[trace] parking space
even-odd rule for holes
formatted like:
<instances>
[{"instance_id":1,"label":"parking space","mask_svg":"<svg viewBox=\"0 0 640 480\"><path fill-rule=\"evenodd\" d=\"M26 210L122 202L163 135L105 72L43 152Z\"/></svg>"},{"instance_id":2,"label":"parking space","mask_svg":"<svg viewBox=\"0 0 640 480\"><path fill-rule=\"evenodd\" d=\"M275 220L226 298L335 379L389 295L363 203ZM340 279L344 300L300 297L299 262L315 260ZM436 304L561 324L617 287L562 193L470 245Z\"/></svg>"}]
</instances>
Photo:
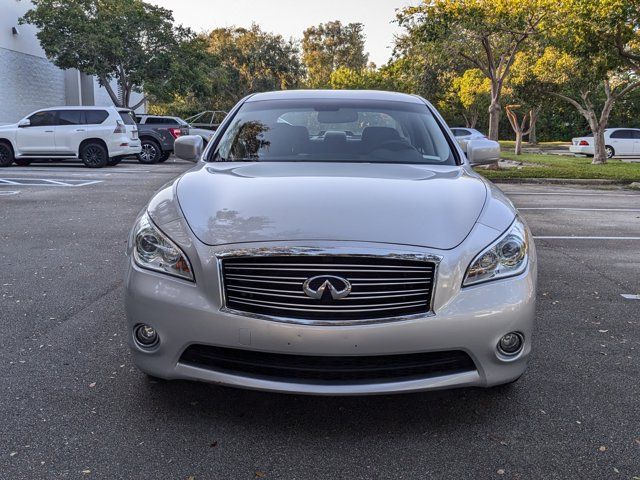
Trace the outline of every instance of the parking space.
<instances>
[{"instance_id":1,"label":"parking space","mask_svg":"<svg viewBox=\"0 0 640 480\"><path fill-rule=\"evenodd\" d=\"M0 332L0 417L4 422L0 434L0 478L20 479L101 478L225 479L230 478L474 478L544 479L640 477L640 381L640 275L640 194L628 190L536 185L499 185L520 209L536 237L540 264L538 320L533 359L525 376L513 386L487 390L469 389L395 396L331 398L270 394L185 382L149 382L130 362L123 319L122 275L127 234L133 220L153 192L191 164L171 161L154 166L128 163L95 171L76 165L14 167L0 170L0 259L2 263Z\"/></svg>"}]
</instances>

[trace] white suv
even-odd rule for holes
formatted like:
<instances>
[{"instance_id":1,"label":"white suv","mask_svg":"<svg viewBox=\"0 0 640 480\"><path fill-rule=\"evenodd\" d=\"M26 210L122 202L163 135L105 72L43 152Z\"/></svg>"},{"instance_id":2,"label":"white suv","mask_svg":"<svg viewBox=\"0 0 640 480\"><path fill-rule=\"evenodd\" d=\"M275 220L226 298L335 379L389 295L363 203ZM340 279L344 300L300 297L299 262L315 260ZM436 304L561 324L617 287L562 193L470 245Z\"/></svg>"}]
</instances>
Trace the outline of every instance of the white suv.
<instances>
[{"instance_id":1,"label":"white suv","mask_svg":"<svg viewBox=\"0 0 640 480\"><path fill-rule=\"evenodd\" d=\"M117 165L123 158L141 153L141 145L135 120L126 113L119 113L115 107L57 107L40 110L31 114L16 124L0 126L0 167L6 167L14 163L24 166L37 159L49 159L80 158L87 167L96 168Z\"/></svg>"}]
</instances>

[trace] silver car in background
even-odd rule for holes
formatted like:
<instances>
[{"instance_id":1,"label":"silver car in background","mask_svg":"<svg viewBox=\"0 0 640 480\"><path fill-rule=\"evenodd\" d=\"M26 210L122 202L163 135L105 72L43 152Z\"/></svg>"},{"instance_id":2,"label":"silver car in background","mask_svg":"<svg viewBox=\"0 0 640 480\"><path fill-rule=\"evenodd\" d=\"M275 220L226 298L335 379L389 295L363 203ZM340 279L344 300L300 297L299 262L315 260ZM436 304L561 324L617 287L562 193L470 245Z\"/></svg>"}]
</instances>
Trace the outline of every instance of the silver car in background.
<instances>
[{"instance_id":1,"label":"silver car in background","mask_svg":"<svg viewBox=\"0 0 640 480\"><path fill-rule=\"evenodd\" d=\"M201 138L189 136L176 140L176 155L198 164L158 192L137 218L129 240L126 273L126 307L130 343L135 364L147 374L166 379L193 379L237 387L293 393L335 395L407 392L466 386L488 387L513 382L524 373L532 343L536 290L536 254L531 234L512 204L492 184L474 172L469 163L496 157L498 145L485 139L470 142L466 157L435 108L420 97L396 93L363 91L292 91L256 94L245 98L231 111L203 153Z\"/></svg>"}]
</instances>

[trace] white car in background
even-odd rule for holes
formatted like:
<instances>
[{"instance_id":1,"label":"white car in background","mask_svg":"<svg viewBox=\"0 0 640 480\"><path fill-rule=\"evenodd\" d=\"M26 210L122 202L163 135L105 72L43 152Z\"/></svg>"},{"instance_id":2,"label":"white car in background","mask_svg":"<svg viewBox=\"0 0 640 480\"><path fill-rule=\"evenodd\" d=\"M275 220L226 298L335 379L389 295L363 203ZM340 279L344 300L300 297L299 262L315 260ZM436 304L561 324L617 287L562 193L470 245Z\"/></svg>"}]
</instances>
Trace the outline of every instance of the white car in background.
<instances>
[{"instance_id":1,"label":"white car in background","mask_svg":"<svg viewBox=\"0 0 640 480\"><path fill-rule=\"evenodd\" d=\"M33 160L64 159L81 159L86 167L97 168L115 165L127 156L139 154L141 149L137 126L130 116L119 113L115 107L68 107L64 106L39 110L29 115L16 124L0 126L0 167L7 167L14 163L21 166L29 165Z\"/></svg>"},{"instance_id":2,"label":"white car in background","mask_svg":"<svg viewBox=\"0 0 640 480\"><path fill-rule=\"evenodd\" d=\"M628 128L609 128L604 131L605 143L605 147L607 158L612 158L615 156L640 156L640 129ZM572 153L585 155L590 157L594 156L594 138L593 135L573 138L570 150Z\"/></svg>"},{"instance_id":3,"label":"white car in background","mask_svg":"<svg viewBox=\"0 0 640 480\"><path fill-rule=\"evenodd\" d=\"M465 140L477 139L486 138L484 134L477 130L472 128L453 127L451 129L453 134L456 138L458 140L462 139Z\"/></svg>"}]
</instances>

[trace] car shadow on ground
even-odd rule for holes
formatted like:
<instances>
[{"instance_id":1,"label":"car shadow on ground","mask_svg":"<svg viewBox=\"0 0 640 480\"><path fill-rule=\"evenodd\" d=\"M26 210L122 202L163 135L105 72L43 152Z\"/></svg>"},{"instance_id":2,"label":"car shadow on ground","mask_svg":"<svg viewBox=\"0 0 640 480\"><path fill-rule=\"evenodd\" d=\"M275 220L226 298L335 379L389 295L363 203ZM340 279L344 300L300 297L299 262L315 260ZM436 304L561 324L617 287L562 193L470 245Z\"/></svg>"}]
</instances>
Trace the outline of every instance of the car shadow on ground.
<instances>
[{"instance_id":1,"label":"car shadow on ground","mask_svg":"<svg viewBox=\"0 0 640 480\"><path fill-rule=\"evenodd\" d=\"M139 400L147 407L152 403L156 409L170 416L177 415L183 424L192 422L200 424L204 421L213 426L231 420L238 427L256 428L256 424L271 431L290 430L293 424L296 428L327 433L360 430L363 435L374 435L383 432L404 434L411 430L422 432L435 424L446 430L488 419L511 418L521 416L529 407L531 393L522 385L524 378L515 384L486 389L478 388L466 388L392 395L354 396L315 396L284 394L238 389L199 382L154 380L146 379L141 376Z\"/></svg>"}]
</instances>

